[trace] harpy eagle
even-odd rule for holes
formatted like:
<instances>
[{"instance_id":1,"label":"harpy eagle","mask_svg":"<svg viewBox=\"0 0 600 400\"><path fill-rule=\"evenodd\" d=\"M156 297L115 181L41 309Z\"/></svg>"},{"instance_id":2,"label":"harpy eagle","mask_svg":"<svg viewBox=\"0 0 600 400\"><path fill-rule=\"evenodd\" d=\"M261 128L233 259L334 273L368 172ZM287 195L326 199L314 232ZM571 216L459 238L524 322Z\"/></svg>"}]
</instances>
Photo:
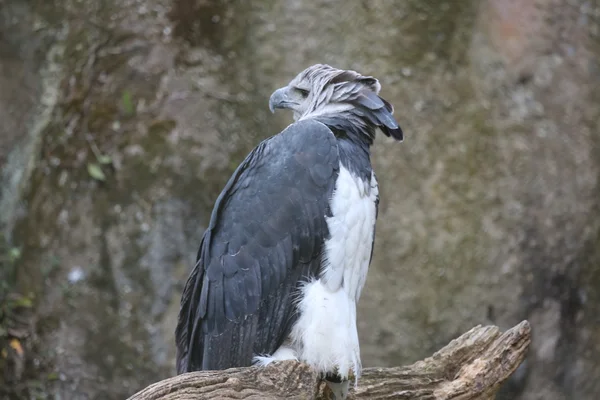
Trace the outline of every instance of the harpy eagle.
<instances>
[{"instance_id":1,"label":"harpy eagle","mask_svg":"<svg viewBox=\"0 0 600 400\"><path fill-rule=\"evenodd\" d=\"M333 382L340 383L343 398L347 392L349 375L360 376L361 364L356 321L356 308L372 257L379 198L377 180L370 161L370 150L377 129L399 141L403 141L403 133L393 116L393 106L379 96L381 85L376 78L318 63L301 72L286 86L275 91L268 102L272 112L275 108L292 109L295 121L280 133L261 142L238 167L217 199L197 255L197 261L185 285L176 331L176 365L178 373L200 370L216 370L255 364L264 365L276 360L297 359L312 366L334 386Z\"/></svg>"}]
</instances>

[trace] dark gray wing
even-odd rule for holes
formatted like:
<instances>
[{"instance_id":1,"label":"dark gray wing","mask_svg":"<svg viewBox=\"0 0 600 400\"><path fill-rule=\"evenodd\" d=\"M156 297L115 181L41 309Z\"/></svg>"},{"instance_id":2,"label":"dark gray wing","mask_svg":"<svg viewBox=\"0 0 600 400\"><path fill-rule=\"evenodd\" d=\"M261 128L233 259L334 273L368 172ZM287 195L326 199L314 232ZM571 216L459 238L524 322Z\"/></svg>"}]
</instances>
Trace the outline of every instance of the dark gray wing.
<instances>
[{"instance_id":1,"label":"dark gray wing","mask_svg":"<svg viewBox=\"0 0 600 400\"><path fill-rule=\"evenodd\" d=\"M390 136L399 141L403 141L403 131L393 116L394 107L391 104L371 91L367 90L362 90L357 96L353 103L357 108L355 112L369 119L371 123L380 128L383 133L387 136L390 137Z\"/></svg>"},{"instance_id":2,"label":"dark gray wing","mask_svg":"<svg viewBox=\"0 0 600 400\"><path fill-rule=\"evenodd\" d=\"M209 226L205 233L199 250L197 263L188 279L184 290L176 333L178 373L196 370L211 370L250 365L255 354L270 354L278 348L289 334L295 318L294 295L302 279L317 273L320 266L323 241L329 236L325 217L330 214L329 203L339 171L338 152L334 136L326 126L316 121L302 121L291 125L281 133L260 143L237 169L216 201Z\"/></svg>"}]
</instances>

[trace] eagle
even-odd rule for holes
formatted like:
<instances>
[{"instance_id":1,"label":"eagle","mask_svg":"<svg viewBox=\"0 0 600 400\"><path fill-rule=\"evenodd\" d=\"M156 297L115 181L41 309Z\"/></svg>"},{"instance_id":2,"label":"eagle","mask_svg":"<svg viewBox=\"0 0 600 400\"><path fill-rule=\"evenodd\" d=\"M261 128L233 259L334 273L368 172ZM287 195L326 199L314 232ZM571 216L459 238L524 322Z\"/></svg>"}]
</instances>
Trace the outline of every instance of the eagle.
<instances>
[{"instance_id":1,"label":"eagle","mask_svg":"<svg viewBox=\"0 0 600 400\"><path fill-rule=\"evenodd\" d=\"M195 264L185 284L175 334L177 352L176 365L178 374L199 370L215 370L255 365L265 366L275 361L294 359L307 364L320 373L335 394L345 399L350 377L360 378L361 366L356 309L372 258L379 201L378 183L371 162L370 151L377 130L398 141L403 141L403 133L393 115L394 107L379 95L381 88L379 81L373 77L323 64L316 64L299 73L288 85L273 92L269 101L269 110L288 109L293 112L294 122L281 132L259 143L236 169L215 202L209 224L201 240Z\"/></svg>"}]
</instances>

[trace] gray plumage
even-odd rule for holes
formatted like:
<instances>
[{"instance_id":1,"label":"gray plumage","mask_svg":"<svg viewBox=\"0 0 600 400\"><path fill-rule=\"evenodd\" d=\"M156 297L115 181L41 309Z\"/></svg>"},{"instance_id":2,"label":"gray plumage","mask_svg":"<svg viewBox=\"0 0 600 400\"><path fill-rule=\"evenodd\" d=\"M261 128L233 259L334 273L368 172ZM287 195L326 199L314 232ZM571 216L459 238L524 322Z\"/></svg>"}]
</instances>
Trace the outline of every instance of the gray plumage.
<instances>
[{"instance_id":1,"label":"gray plumage","mask_svg":"<svg viewBox=\"0 0 600 400\"><path fill-rule=\"evenodd\" d=\"M393 106L385 100L378 96L381 86L378 80L369 76L363 76L352 70L340 70L321 63L308 68L296 76L289 85L276 91L271 98L271 110L274 102L280 102L280 107L287 107L301 96L306 97L293 108L295 120L299 120L311 118L319 120L327 125L333 123L341 129L348 129L365 133L373 141L375 134L375 128L380 128L386 136L390 136L399 141L403 141L403 133L392 115L394 111Z\"/></svg>"},{"instance_id":2,"label":"gray plumage","mask_svg":"<svg viewBox=\"0 0 600 400\"><path fill-rule=\"evenodd\" d=\"M288 108L293 110L295 122L282 132L260 143L239 166L216 201L209 224L201 242L196 263L185 285L176 331L177 359L177 373L196 370L219 369L251 365L253 356L261 354L272 354L287 339L298 316L294 300L302 283L321 274L324 241L330 237L326 220L331 214L330 204L340 166L347 168L362 179L371 179L372 171L369 152L377 127L386 135L399 140L403 139L402 131L392 116L393 107L378 95L381 87L375 78L318 64L304 70L285 87L274 92L269 103L269 108Z\"/></svg>"}]
</instances>

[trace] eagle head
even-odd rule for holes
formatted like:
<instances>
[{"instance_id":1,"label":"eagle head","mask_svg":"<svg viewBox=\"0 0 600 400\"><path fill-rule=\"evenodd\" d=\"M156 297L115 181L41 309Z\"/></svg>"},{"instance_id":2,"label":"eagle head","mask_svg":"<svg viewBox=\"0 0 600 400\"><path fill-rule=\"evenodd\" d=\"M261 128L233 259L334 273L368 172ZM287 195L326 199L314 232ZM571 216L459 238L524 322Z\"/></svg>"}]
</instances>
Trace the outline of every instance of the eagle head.
<instances>
[{"instance_id":1,"label":"eagle head","mask_svg":"<svg viewBox=\"0 0 600 400\"><path fill-rule=\"evenodd\" d=\"M316 64L299 73L287 86L278 89L270 96L269 107L272 112L276 109L292 109L295 121L314 118L333 128L346 129L352 129L363 132L372 140L374 136L374 128L379 128L385 135L390 136L399 141L403 141L403 133L393 116L394 109L392 105L378 95L382 87L378 80L370 76L364 76L357 72L350 70L342 70L323 64Z\"/></svg>"}]
</instances>

